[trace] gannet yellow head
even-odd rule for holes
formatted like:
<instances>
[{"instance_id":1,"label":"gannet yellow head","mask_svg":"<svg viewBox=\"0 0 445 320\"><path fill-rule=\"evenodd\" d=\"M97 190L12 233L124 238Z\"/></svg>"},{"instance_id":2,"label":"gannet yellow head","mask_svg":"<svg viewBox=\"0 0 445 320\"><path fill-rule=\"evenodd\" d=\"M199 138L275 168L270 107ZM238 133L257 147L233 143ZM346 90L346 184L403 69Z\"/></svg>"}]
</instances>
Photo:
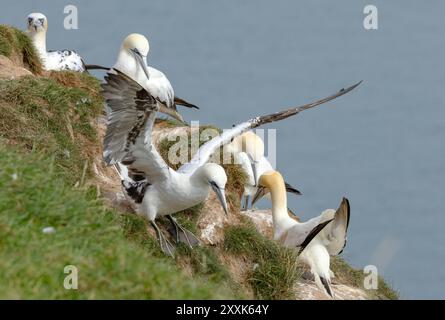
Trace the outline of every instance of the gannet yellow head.
<instances>
[{"instance_id":1,"label":"gannet yellow head","mask_svg":"<svg viewBox=\"0 0 445 320\"><path fill-rule=\"evenodd\" d=\"M261 175L258 181L258 189L252 200L252 205L261 198L268 192L270 191L272 198L273 205L280 206L287 206L287 201L285 183L283 178L281 174L277 171L268 171Z\"/></svg>"},{"instance_id":2,"label":"gannet yellow head","mask_svg":"<svg viewBox=\"0 0 445 320\"><path fill-rule=\"evenodd\" d=\"M267 171L259 178L258 185L269 189L275 189L280 186L283 185L284 187L284 180L281 174L277 171Z\"/></svg>"},{"instance_id":3,"label":"gannet yellow head","mask_svg":"<svg viewBox=\"0 0 445 320\"><path fill-rule=\"evenodd\" d=\"M206 185L210 186L216 194L226 214L228 214L228 209L225 194L225 186L227 182L227 176L224 170L220 165L213 163L207 163L198 169L199 180Z\"/></svg>"},{"instance_id":4,"label":"gannet yellow head","mask_svg":"<svg viewBox=\"0 0 445 320\"><path fill-rule=\"evenodd\" d=\"M121 51L124 51L134 58L140 66L148 79L149 79L149 74L146 61L149 51L149 43L146 37L140 34L133 33L127 36L124 40L121 46Z\"/></svg>"},{"instance_id":5,"label":"gannet yellow head","mask_svg":"<svg viewBox=\"0 0 445 320\"><path fill-rule=\"evenodd\" d=\"M134 33L129 35L128 35L124 40L122 44L122 49L126 50L131 53L135 53L136 52L143 57L147 57L149 52L149 43L147 38L140 34Z\"/></svg>"},{"instance_id":6,"label":"gannet yellow head","mask_svg":"<svg viewBox=\"0 0 445 320\"><path fill-rule=\"evenodd\" d=\"M248 131L234 138L230 144L229 149L230 152L243 152L247 153L250 157L256 161L259 161L260 158L264 156L264 143L262 139L252 131Z\"/></svg>"},{"instance_id":7,"label":"gannet yellow head","mask_svg":"<svg viewBox=\"0 0 445 320\"><path fill-rule=\"evenodd\" d=\"M259 161L264 155L264 143L262 139L252 131L248 131L233 139L229 145L226 150L229 152L234 153L244 152L248 155L251 165L254 177L255 184L257 183L258 175L257 170Z\"/></svg>"},{"instance_id":8,"label":"gannet yellow head","mask_svg":"<svg viewBox=\"0 0 445 320\"><path fill-rule=\"evenodd\" d=\"M28 15L27 20L27 28L28 30L31 34L41 32L46 32L48 28L48 24L46 16L41 13L32 13Z\"/></svg>"}]
</instances>

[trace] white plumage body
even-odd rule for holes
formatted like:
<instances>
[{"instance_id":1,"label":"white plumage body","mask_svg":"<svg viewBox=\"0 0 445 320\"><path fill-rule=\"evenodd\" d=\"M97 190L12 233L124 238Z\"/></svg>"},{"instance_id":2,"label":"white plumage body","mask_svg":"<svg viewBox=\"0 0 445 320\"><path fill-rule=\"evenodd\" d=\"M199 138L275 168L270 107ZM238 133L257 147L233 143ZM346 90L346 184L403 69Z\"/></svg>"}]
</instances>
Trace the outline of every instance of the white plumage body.
<instances>
[{"instance_id":1,"label":"white plumage body","mask_svg":"<svg viewBox=\"0 0 445 320\"><path fill-rule=\"evenodd\" d=\"M40 55L45 70L64 71L69 71L83 72L85 71L85 67L81 56L74 51L68 50L63 50L59 51L52 51L46 52L46 54Z\"/></svg>"},{"instance_id":2,"label":"white plumage body","mask_svg":"<svg viewBox=\"0 0 445 320\"><path fill-rule=\"evenodd\" d=\"M85 66L82 57L74 51L70 50L61 50L47 51L46 40L46 34L48 27L48 22L46 17L40 13L33 13L28 16L28 33L30 37L42 63L43 68L48 71L67 71L67 70L79 72L85 72Z\"/></svg>"}]
</instances>

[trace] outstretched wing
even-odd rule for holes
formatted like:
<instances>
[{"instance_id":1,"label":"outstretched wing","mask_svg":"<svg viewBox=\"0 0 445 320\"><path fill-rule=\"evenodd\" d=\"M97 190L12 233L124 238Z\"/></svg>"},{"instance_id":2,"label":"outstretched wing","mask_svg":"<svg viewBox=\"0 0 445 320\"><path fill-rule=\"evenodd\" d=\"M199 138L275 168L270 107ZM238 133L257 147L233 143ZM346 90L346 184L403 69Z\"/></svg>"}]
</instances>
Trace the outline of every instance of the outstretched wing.
<instances>
[{"instance_id":1,"label":"outstretched wing","mask_svg":"<svg viewBox=\"0 0 445 320\"><path fill-rule=\"evenodd\" d=\"M207 162L211 155L220 147L231 141L231 139L241 134L250 129L258 127L265 124L285 119L307 109L309 109L332 100L349 92L358 86L363 81L361 81L346 89L342 89L336 93L325 98L302 106L292 108L279 112L254 118L252 119L237 125L230 129L225 131L220 135L207 142L200 147L189 163L185 164L179 168L178 172L192 172L202 165Z\"/></svg>"},{"instance_id":2,"label":"outstretched wing","mask_svg":"<svg viewBox=\"0 0 445 320\"><path fill-rule=\"evenodd\" d=\"M107 73L105 77L105 82L102 86L102 93L108 106L107 115L107 129L104 140L104 159L108 166L119 163L126 165L131 173L135 174L144 175L150 182L154 177L165 178L169 172L169 167L156 150L151 141L151 132L158 108L157 100L146 90L133 80L118 70L113 69L113 71Z\"/></svg>"},{"instance_id":3,"label":"outstretched wing","mask_svg":"<svg viewBox=\"0 0 445 320\"><path fill-rule=\"evenodd\" d=\"M326 247L330 255L336 255L340 254L343 250L346 244L347 238L347 230L349 225L350 215L350 207L349 202L347 198L343 198L341 203L335 214L334 218L332 222L323 232L325 235L324 237L327 241Z\"/></svg>"},{"instance_id":4,"label":"outstretched wing","mask_svg":"<svg viewBox=\"0 0 445 320\"><path fill-rule=\"evenodd\" d=\"M283 246L291 248L299 248L299 255L313 239L321 232L325 229L328 224L333 220L327 219L321 215L309 220L303 223L298 223L296 224L280 237L279 241Z\"/></svg>"}]
</instances>

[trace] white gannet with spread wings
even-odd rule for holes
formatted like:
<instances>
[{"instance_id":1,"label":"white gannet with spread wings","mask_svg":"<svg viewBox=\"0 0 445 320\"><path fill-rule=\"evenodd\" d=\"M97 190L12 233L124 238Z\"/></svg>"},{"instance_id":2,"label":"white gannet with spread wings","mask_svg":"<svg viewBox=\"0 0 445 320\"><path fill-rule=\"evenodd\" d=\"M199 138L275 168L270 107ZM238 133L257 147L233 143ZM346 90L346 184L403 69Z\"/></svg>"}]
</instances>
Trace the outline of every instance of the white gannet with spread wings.
<instances>
[{"instance_id":1,"label":"white gannet with spread wings","mask_svg":"<svg viewBox=\"0 0 445 320\"><path fill-rule=\"evenodd\" d=\"M201 146L190 162L183 165L176 171L169 167L159 154L151 140L151 133L156 116L156 112L165 109L165 105L159 103L156 90L152 95L150 87L146 85L145 79L149 76L147 70L144 71L143 54L140 50L140 38L136 41L130 41L124 44L127 54L136 58L132 66L140 67L140 78L131 77L120 71L123 66L115 67L112 72L108 72L103 85L103 95L108 105L108 125L104 141L104 160L109 165L122 163L126 167L130 175L136 178L132 181L138 183L132 191L137 192L141 190L141 194L137 197L139 202L137 212L147 217L156 232L162 251L173 256L174 248L154 222L158 216L167 216L176 227L176 241L183 239L191 246L199 240L177 223L170 215L196 205L204 201L212 190L216 193L226 213L227 207L224 190L227 179L226 173L220 165L207 162L210 156L221 146L229 142L233 138L247 130L271 122L281 120L336 98L354 89L359 83L326 98L309 104L268 115L257 117L242 123L214 138ZM146 78L141 78L144 72Z\"/></svg>"}]
</instances>

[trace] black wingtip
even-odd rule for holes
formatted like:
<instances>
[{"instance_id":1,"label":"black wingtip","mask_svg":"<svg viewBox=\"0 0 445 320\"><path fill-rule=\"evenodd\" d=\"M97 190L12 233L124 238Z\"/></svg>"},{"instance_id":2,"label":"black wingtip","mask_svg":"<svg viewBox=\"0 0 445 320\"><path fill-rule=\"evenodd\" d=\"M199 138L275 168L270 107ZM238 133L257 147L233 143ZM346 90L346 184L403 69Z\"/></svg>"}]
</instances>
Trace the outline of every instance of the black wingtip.
<instances>
[{"instance_id":1,"label":"black wingtip","mask_svg":"<svg viewBox=\"0 0 445 320\"><path fill-rule=\"evenodd\" d=\"M326 291L332 299L333 297L334 299L330 284L329 283L326 278L320 276L320 279Z\"/></svg>"},{"instance_id":2,"label":"black wingtip","mask_svg":"<svg viewBox=\"0 0 445 320\"><path fill-rule=\"evenodd\" d=\"M303 242L300 246L300 251L299 249L298 255L300 255L307 246L326 226L326 225L330 223L333 219L331 219L319 224L311 230L309 234L308 234Z\"/></svg>"},{"instance_id":3,"label":"black wingtip","mask_svg":"<svg viewBox=\"0 0 445 320\"><path fill-rule=\"evenodd\" d=\"M347 230L348 230L350 219L350 205L349 200L345 197L343 197L341 205L346 205L347 215L346 231Z\"/></svg>"}]
</instances>

